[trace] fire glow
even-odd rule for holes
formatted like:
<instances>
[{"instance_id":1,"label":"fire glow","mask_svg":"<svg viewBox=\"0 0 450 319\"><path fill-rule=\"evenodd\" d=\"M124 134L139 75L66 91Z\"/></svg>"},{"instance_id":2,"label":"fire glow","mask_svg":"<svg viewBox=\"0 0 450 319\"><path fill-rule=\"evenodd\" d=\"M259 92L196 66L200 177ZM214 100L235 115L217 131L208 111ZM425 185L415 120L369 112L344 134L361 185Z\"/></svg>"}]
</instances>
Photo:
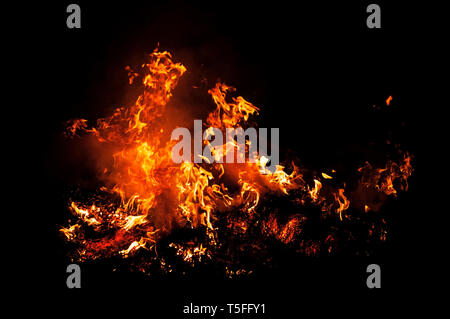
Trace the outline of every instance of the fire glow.
<instances>
[{"instance_id":1,"label":"fire glow","mask_svg":"<svg viewBox=\"0 0 450 319\"><path fill-rule=\"evenodd\" d=\"M305 211L312 210L323 220L335 220L337 224L379 211L381 202L408 189L407 179L412 174L411 157L405 152L397 162L389 160L384 167L376 167L367 162L354 173L359 175L357 186L347 190L345 182L341 182L336 171L316 172L301 167L296 160L283 166L274 164L274 169L267 170L269 157L253 150L249 152L252 145L238 134L237 138L218 145L211 145L208 139L202 140L203 146L210 149L216 162L180 161L176 163L171 159L175 142L163 134L176 128L163 127L159 119L168 116L166 106L171 100L173 92L186 69L181 63L174 62L170 53L155 50L139 72L127 67L130 85L141 79L142 92L133 105L116 109L111 116L97 120L97 126L89 128L85 119L71 120L66 133L72 137L91 136L95 138L99 149L106 146L113 148L111 166L103 167L100 173L103 186L89 198L71 201L68 206L76 221L59 229L65 239L76 247L71 253L72 260L83 261L114 257L138 258L137 268L145 273L155 265L167 272L172 272L172 267L160 250L169 250L184 263L193 264L206 260L224 264L228 276L238 275L250 271L237 262L236 242L240 242L240 250L250 249L264 258L268 257L266 241L276 241L306 255L334 252L334 230L319 238L314 238L303 231L310 218ZM225 132L229 128L247 128L261 110L241 96L229 97L236 89L223 83L218 83L208 91L216 108L206 116L205 125ZM240 150L253 155L253 160L221 161L231 153L236 156ZM274 199L289 202L289 212L282 212L271 203ZM183 229L196 230L192 236L172 236ZM191 157L201 156L195 150ZM231 238L236 241L230 245Z\"/></svg>"}]
</instances>

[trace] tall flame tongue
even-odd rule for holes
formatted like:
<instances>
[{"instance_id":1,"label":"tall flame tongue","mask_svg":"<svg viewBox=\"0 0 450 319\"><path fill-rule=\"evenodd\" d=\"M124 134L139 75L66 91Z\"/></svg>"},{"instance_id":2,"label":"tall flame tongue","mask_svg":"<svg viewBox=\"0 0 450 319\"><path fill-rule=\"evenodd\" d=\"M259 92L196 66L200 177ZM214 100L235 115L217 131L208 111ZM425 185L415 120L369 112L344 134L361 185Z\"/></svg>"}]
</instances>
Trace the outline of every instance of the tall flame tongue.
<instances>
[{"instance_id":1,"label":"tall flame tongue","mask_svg":"<svg viewBox=\"0 0 450 319\"><path fill-rule=\"evenodd\" d=\"M88 128L86 119L73 120L68 124L67 135L74 136L82 132L94 136L100 145L107 145L115 150L112 155L114 165L103 169L103 178L105 186L101 187L99 196L94 196L88 201L72 201L69 206L78 223L59 229L67 240L77 245L72 258L83 261L104 257L120 256L128 257L143 249L150 251L146 263L157 259L154 249L163 237L167 237L176 228L198 229L206 235L203 241L185 241L173 242L168 245L186 262L215 257L225 245L218 244L217 232L223 233L223 237L236 236L249 243L256 240L262 249L264 238L275 238L285 245L292 245L307 254L316 254L322 245L333 241L331 233L322 239L314 240L303 235L303 228L308 219L307 215L298 213L309 207L317 207L324 218L336 218L341 222L350 216L348 212L354 197L358 205L352 208L365 212L376 210L369 196L360 196L361 190L396 196L397 190L407 190L407 178L412 174L410 157L406 155L401 163L388 162L386 168L373 168L368 162L358 170L362 175L356 190L351 192L335 182L333 174L321 173L322 179L317 175L292 164L289 174L279 165L273 173L266 170L267 158L258 156L255 164L250 162L231 164L197 164L190 162L176 164L172 161L171 152L174 143L163 139L164 128L158 119L164 116L173 91L186 69L182 64L173 62L170 52L154 50L140 72L127 68L131 85L139 77L143 87L143 92L132 106L117 108L110 117L99 119L95 127ZM236 90L222 82L208 91L217 107L208 116L206 122L209 126L224 130L228 128L245 127L251 116L257 115L260 109L239 96L228 101L227 94ZM250 149L247 141L243 146L236 141L213 147L205 140L204 146L209 147L216 160L223 159L229 151L241 148ZM286 198L293 207L292 213L277 215L277 208L270 211L260 203L273 198ZM229 275L237 273L227 267ZM161 265L166 263L160 258Z\"/></svg>"}]
</instances>

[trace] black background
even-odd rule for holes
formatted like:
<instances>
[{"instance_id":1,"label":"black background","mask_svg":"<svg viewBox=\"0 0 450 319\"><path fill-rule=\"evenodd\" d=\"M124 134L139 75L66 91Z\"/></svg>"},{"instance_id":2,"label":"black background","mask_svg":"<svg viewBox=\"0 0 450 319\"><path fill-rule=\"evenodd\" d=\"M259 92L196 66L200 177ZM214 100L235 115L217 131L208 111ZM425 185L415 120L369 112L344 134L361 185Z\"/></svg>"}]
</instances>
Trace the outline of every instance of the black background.
<instances>
[{"instance_id":1,"label":"black background","mask_svg":"<svg viewBox=\"0 0 450 319\"><path fill-rule=\"evenodd\" d=\"M370 2L335 3L245 2L98 2L78 1L82 14L82 29L66 28L66 6L71 2L63 1L57 4L41 4L38 9L40 22L27 24L28 35L19 39L25 57L24 64L36 67L29 77L33 88L22 92L33 93L33 99L28 100L26 111L37 132L29 146L29 153L34 154L32 167L40 167L32 185L32 199L25 219L37 233L27 240L26 250L20 253L39 263L34 278L38 294L47 298L40 304L47 310L60 308L83 311L94 306L101 313L129 309L141 311L148 317L182 317L182 304L266 303L269 318L300 317L307 308L318 312L351 311L362 305L371 311L384 308L403 294L412 295L424 279L414 271L425 263L420 255L428 249L420 238L418 227L422 209L418 201L423 162L418 144L421 138L421 110L418 104L419 94L415 79L423 66L420 62L425 51L421 23L413 23L420 9L378 1L382 11L382 29L366 28L366 7ZM187 79L195 82L206 76L211 87L217 78L236 87L239 94L262 108L259 127L280 127L282 149L292 150L305 165L313 169L341 166L343 170L383 154L383 149L368 142L383 143L390 130L393 138L414 155L414 174L410 181L410 190L387 208L392 215L391 239L372 257L302 258L283 260L277 269L246 279L230 281L199 273L192 278L154 279L134 273L114 273L100 263L82 266L82 290L70 290L65 287L67 259L63 244L57 235L58 225L65 224L65 194L67 183L85 172L73 171L66 157L74 156L61 150L60 137L64 120L81 117L92 121L128 101L125 65L138 65L158 45L188 67ZM382 289L370 290L366 287L366 266L375 262L382 267ZM394 97L388 110L383 101L390 95ZM20 276L27 283L29 274L26 270ZM381 110L375 111L373 105L381 106Z\"/></svg>"}]
</instances>

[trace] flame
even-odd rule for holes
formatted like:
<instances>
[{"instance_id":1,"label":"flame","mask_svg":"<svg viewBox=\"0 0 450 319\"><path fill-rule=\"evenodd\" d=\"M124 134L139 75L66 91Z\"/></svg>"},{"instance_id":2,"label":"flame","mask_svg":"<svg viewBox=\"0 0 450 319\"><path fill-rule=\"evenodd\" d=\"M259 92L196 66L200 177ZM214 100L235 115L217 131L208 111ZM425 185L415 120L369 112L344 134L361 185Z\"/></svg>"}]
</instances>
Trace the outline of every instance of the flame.
<instances>
[{"instance_id":1,"label":"flame","mask_svg":"<svg viewBox=\"0 0 450 319\"><path fill-rule=\"evenodd\" d=\"M208 253L207 249L200 244L199 246L184 246L176 243L172 243L168 246L176 249L176 253L177 255L182 257L182 259L186 262L192 262L195 260L201 260L202 256L204 256L208 257Z\"/></svg>"},{"instance_id":2,"label":"flame","mask_svg":"<svg viewBox=\"0 0 450 319\"><path fill-rule=\"evenodd\" d=\"M350 203L346 196L344 194L344 189L338 189L338 193L336 193L334 194L336 202L340 205L339 206L336 211L339 215L341 220L342 220L342 212L343 212L349 208Z\"/></svg>"},{"instance_id":3,"label":"flame","mask_svg":"<svg viewBox=\"0 0 450 319\"><path fill-rule=\"evenodd\" d=\"M391 97L393 96L389 96L386 100L386 105L389 106L393 98Z\"/></svg>"},{"instance_id":4,"label":"flame","mask_svg":"<svg viewBox=\"0 0 450 319\"><path fill-rule=\"evenodd\" d=\"M313 189L309 191L312 200L315 201L317 201L319 199L318 194L321 188L322 188L322 184L319 180L315 179L314 180L314 184L315 184Z\"/></svg>"},{"instance_id":5,"label":"flame","mask_svg":"<svg viewBox=\"0 0 450 319\"><path fill-rule=\"evenodd\" d=\"M366 162L364 166L361 167L357 170L362 173L361 183L368 188L375 188L379 191L387 195L397 196L398 190L405 191L408 189L408 178L412 175L411 157L409 154L405 154L401 163L397 163L389 160L385 168L373 168L369 162ZM398 186L394 186L395 183Z\"/></svg>"},{"instance_id":6,"label":"flame","mask_svg":"<svg viewBox=\"0 0 450 319\"><path fill-rule=\"evenodd\" d=\"M324 178L327 179L332 179L332 177L327 174L322 172L323 173L321 173Z\"/></svg>"},{"instance_id":7,"label":"flame","mask_svg":"<svg viewBox=\"0 0 450 319\"><path fill-rule=\"evenodd\" d=\"M262 213L266 210L263 204L271 196L290 198L300 212L306 204L318 208L326 217L329 212L339 215L339 220L343 222L343 213L351 210L351 202L344 186L338 184L332 176L322 172L323 183L317 178L309 179L310 173L292 162L289 167L278 165L273 173L266 169L269 158L256 154L255 164L246 159L243 163L221 164L228 153L240 149L249 150L250 146L248 140L244 144L234 141L214 147L206 140L204 146L209 147L217 163L198 164L191 162L176 164L172 161L171 152L174 142L165 140L164 133L170 128L164 127L160 120L166 113L166 108L172 97L174 91L186 69L181 63L174 62L170 53L155 50L141 66L141 72L127 68L130 84L140 85L142 92L131 106L116 108L111 116L97 120L97 126L89 128L85 119L77 119L67 123L67 137L80 136L84 133L95 137L101 150L102 144L112 148L112 167L101 167L103 185L100 189L100 199L95 198L79 201L71 201L69 207L78 222L59 229L66 240L79 244L73 258L83 260L114 256L131 257L143 250L155 252L153 261L157 258L156 248L161 239L170 235L173 229L187 228L204 230L206 241L195 244L175 242L169 244L185 262L191 263L204 257L211 258L215 249L219 249L217 233L221 224L226 219L225 229L241 236L254 232L254 228L259 228L261 234L272 236L284 244L295 245L307 255L316 254L321 246L317 241L302 239L303 227L308 218L296 210L282 221L275 212ZM228 93L235 93L235 88L219 82L208 91L216 108L206 117L206 124L224 131L228 128L245 127L253 117L259 114L260 109L240 96L229 98ZM360 185L394 196L400 191L408 190L407 178L412 174L411 158L408 154L400 164L389 161L385 168L374 168L368 162L358 170L361 174ZM333 243L330 234L323 242ZM206 128L206 134L213 135L213 131ZM87 235L93 231L97 235L91 238ZM161 266L167 263L160 259ZM366 213L369 206L364 205Z\"/></svg>"},{"instance_id":8,"label":"flame","mask_svg":"<svg viewBox=\"0 0 450 319\"><path fill-rule=\"evenodd\" d=\"M248 102L242 97L232 98L232 102L230 103L226 101L226 96L228 92L234 92L236 89L223 83L217 83L215 87L209 90L208 92L212 97L217 107L215 111L209 114L207 122L211 127L222 128L227 128L225 127L234 128L238 124L249 119L249 115L258 115L259 108Z\"/></svg>"}]
</instances>

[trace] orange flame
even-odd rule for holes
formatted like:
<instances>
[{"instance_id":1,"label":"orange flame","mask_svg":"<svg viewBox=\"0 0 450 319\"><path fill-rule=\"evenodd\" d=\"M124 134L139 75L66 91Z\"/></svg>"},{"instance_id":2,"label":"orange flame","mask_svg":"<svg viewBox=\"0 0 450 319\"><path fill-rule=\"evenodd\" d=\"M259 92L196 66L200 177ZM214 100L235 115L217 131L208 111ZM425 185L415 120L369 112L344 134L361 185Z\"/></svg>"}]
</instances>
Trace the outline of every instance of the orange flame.
<instances>
[{"instance_id":1,"label":"orange flame","mask_svg":"<svg viewBox=\"0 0 450 319\"><path fill-rule=\"evenodd\" d=\"M389 106L393 98L391 97L393 96L389 96L386 100L386 105Z\"/></svg>"},{"instance_id":2,"label":"orange flame","mask_svg":"<svg viewBox=\"0 0 450 319\"><path fill-rule=\"evenodd\" d=\"M163 116L175 88L186 69L182 64L173 62L171 53L154 51L149 57L148 63L142 64L142 72L137 72L128 67L129 83L136 85L134 79L140 78L143 92L130 107L117 108L110 117L99 119L95 127L88 128L86 120L80 119L68 123L67 135L74 137L80 132L85 132L95 137L100 145L106 144L113 147L113 165L102 169L105 186L100 189L104 194L119 199L105 204L85 204L75 201L70 203L70 210L77 219L77 223L60 229L66 240L78 243L81 247L77 251L80 260L116 255L128 257L142 249L151 250L161 238L175 227L205 228L211 242L198 245L169 244L185 262L190 262L202 256L210 256L209 249L215 245L216 219L232 210L241 212L237 219L229 221L228 227L237 227L241 233L246 233L251 223L260 224L265 229L264 233L273 236L285 244L292 244L301 233L306 217L296 213L282 224L272 212L266 220L258 221L258 211L266 194L296 197L296 202L303 206L306 202L319 207L323 211L337 212L341 221L344 213L350 208L350 201L344 194L345 188L336 188L331 184L335 180L329 175L321 173L324 180L314 179L314 188L308 185L300 168L292 163L292 171L287 173L284 166L278 165L273 173L265 169L269 159L258 155L256 163L228 164L198 164L190 162L175 164L171 158L172 141L164 141L163 134L165 130L157 119ZM207 117L206 123L210 126L223 130L245 125L260 109L240 96L227 101L227 95L236 89L223 83L218 83L208 91L217 107ZM357 171L362 173L361 183L366 187L371 187L388 195L395 195L397 190L407 190L407 178L412 174L411 159L408 155L400 165L391 161L382 169L374 169L368 162ZM216 160L223 158L229 151L241 148L248 150L248 142L242 145L235 141L213 149ZM100 234L99 239L88 239L83 232L87 227ZM318 250L316 242L307 247L302 241L302 249L308 254L313 254Z\"/></svg>"}]
</instances>

